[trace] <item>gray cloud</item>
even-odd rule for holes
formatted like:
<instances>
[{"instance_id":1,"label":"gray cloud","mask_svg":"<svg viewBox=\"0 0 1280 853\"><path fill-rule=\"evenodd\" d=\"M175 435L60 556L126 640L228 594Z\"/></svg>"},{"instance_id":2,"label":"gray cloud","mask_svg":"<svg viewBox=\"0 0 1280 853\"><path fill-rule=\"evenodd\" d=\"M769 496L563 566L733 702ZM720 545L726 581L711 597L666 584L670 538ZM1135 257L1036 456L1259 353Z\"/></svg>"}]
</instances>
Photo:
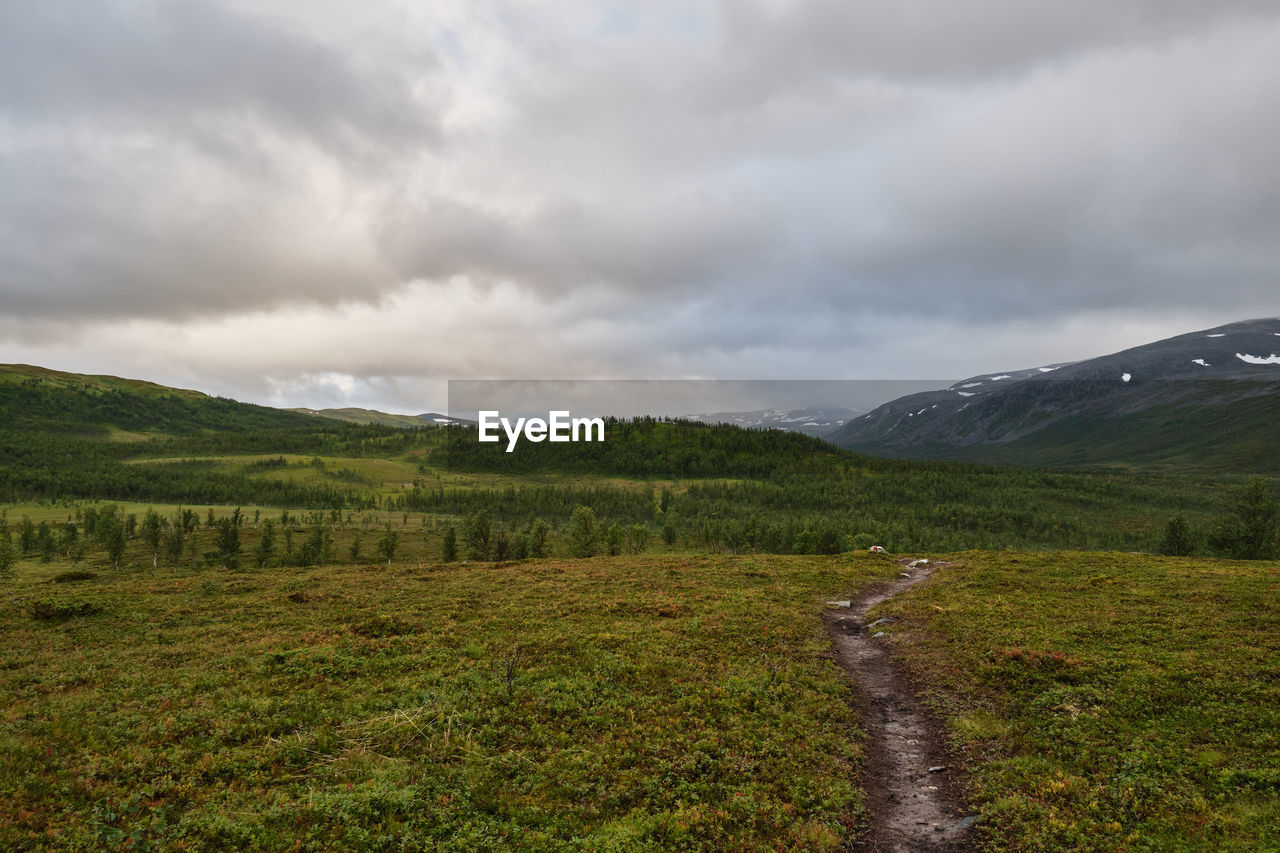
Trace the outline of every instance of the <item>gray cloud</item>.
<instances>
[{"instance_id":1,"label":"gray cloud","mask_svg":"<svg viewBox=\"0 0 1280 853\"><path fill-rule=\"evenodd\" d=\"M391 73L276 22L208 3L111 3L82 5L5 3L0 6L0 250L0 294L5 312L29 318L84 319L203 316L261 309L300 300L328 303L377 298L398 284L373 250L359 215L360 197L385 179L386 163L439 143L438 117L412 97L412 76L434 73L434 59L424 51L421 67Z\"/></svg>"},{"instance_id":2,"label":"gray cloud","mask_svg":"<svg viewBox=\"0 0 1280 853\"><path fill-rule=\"evenodd\" d=\"M320 305L369 325L351 331L373 342L349 357L364 378L446 370L521 371L530 367L564 375L545 341L434 362L383 332L395 311L418 310L440 352L463 350L480 331L532 336L538 332L489 304L522 293L521 312L550 324L597 373L771 375L781 365L833 375L839 364L893 364L873 338L849 338L868 323L982 331L991 353L1019 352L1027 328L1087 317L1118 329L1136 317L1165 317L1171 333L1199 311L1223 320L1274 312L1274 270L1280 267L1280 170L1271 151L1280 120L1267 106L1280 100L1280 11L1264 2L1049 3L1006 0L927 4L713 0L606 8L589 0L544 4L449 2L419 8L318 2L274 5L270 15L228 2L110 2L85 6L0 2L0 340L34 327L63 330L141 319L173 324L235 322L266 312L285 325ZM299 376L302 366L280 357L282 375Z\"/></svg>"},{"instance_id":3,"label":"gray cloud","mask_svg":"<svg viewBox=\"0 0 1280 853\"><path fill-rule=\"evenodd\" d=\"M429 140L437 131L435 117L406 108L410 100L405 76L371 71L358 55L319 41L266 16L243 13L213 2L136 2L116 0L90 4L59 2L31 4L13 0L0 4L0 112L20 121L81 121L89 118L109 126L142 126L185 134L188 123L213 115L247 118L340 147L355 141L406 138Z\"/></svg>"},{"instance_id":4,"label":"gray cloud","mask_svg":"<svg viewBox=\"0 0 1280 853\"><path fill-rule=\"evenodd\" d=\"M964 87L995 79L1015 77L1043 67L1068 63L1098 53L1192 37L1206 29L1226 22L1266 20L1276 14L1273 6L1263 0L1234 0L1210 5L1196 0L1131 0L1123 4L1099 0L1057 4L1051 0L973 0L922 5L880 0L852 3L830 0L780 5L763 0L720 0L716 8L724 23L724 46L756 68L755 75L789 82L826 76L871 76L894 80L914 80L945 87Z\"/></svg>"}]
</instances>

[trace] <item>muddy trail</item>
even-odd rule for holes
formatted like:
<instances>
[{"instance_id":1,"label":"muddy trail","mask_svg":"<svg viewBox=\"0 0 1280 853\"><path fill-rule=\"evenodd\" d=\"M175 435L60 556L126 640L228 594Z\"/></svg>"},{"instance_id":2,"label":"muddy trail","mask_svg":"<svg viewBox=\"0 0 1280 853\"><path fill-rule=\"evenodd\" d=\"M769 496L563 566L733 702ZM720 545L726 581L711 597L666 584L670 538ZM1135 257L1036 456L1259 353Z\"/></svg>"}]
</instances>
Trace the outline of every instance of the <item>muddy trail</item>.
<instances>
[{"instance_id":1,"label":"muddy trail","mask_svg":"<svg viewBox=\"0 0 1280 853\"><path fill-rule=\"evenodd\" d=\"M925 580L933 571L947 564L902 561L903 569L898 580L874 586L852 601L831 602L836 606L823 615L841 666L848 672L860 708L867 737L863 784L872 816L869 834L856 848L886 853L901 851L971 851L968 838L972 817L962 809L959 783L939 725L927 713L904 673L891 661L889 645L878 635L879 620L866 624L867 611L892 596Z\"/></svg>"}]
</instances>

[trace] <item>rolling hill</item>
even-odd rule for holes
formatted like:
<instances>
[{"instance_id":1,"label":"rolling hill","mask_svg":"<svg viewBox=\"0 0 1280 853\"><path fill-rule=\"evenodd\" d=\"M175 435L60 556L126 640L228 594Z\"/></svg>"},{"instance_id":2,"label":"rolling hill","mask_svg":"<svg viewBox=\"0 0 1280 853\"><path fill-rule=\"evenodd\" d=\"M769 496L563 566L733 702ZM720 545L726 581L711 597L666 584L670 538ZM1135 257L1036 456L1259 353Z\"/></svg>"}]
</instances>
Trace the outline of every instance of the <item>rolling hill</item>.
<instances>
[{"instance_id":1,"label":"rolling hill","mask_svg":"<svg viewBox=\"0 0 1280 853\"><path fill-rule=\"evenodd\" d=\"M1189 333L1085 361L977 375L941 390L901 397L848 424L830 439L845 448L875 455L925 459L954 459L1035 467L1131 467L1186 471L1253 473L1280 473L1280 441L1276 440L1280 401L1280 319L1258 319Z\"/></svg>"},{"instance_id":2,"label":"rolling hill","mask_svg":"<svg viewBox=\"0 0 1280 853\"><path fill-rule=\"evenodd\" d=\"M377 425L407 428L452 424L475 425L474 421L455 418L440 413L430 412L414 415L396 414L361 408L347 407L318 409L295 408L288 411L361 425Z\"/></svg>"},{"instance_id":3,"label":"rolling hill","mask_svg":"<svg viewBox=\"0 0 1280 853\"><path fill-rule=\"evenodd\" d=\"M39 431L120 438L133 434L181 434L209 430L225 431L314 427L314 420L304 415L204 394L197 391L172 388L148 382L111 376L74 374L21 364L0 364L0 409L3 430Z\"/></svg>"}]
</instances>

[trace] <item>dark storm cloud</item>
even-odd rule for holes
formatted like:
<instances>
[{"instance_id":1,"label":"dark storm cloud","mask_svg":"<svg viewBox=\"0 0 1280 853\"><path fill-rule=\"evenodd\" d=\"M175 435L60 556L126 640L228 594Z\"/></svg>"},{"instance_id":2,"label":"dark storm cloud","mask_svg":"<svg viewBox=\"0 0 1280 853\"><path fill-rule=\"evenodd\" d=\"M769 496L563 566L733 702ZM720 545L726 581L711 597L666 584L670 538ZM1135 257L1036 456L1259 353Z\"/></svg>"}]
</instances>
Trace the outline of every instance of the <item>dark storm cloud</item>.
<instances>
[{"instance_id":1,"label":"dark storm cloud","mask_svg":"<svg viewBox=\"0 0 1280 853\"><path fill-rule=\"evenodd\" d=\"M333 305L389 306L412 288L425 315L449 318L432 341L459 348L503 312L486 308L483 295L519 293L540 304L562 337L602 342L615 369L641 373L660 344L665 371L751 359L763 367L805 363L824 348L848 346L849 330L866 317L910 317L959 329L1097 316L1273 313L1274 270L1280 267L1280 170L1270 148L1280 133L1280 13L1271 2L979 0L929 3L734 0L635 4L451 2L410 7L308 2L263 13L257 4L128 2L31 4L0 0L0 311L7 322L214 318ZM355 335L350 360L371 376L391 345L382 335Z\"/></svg>"}]
</instances>

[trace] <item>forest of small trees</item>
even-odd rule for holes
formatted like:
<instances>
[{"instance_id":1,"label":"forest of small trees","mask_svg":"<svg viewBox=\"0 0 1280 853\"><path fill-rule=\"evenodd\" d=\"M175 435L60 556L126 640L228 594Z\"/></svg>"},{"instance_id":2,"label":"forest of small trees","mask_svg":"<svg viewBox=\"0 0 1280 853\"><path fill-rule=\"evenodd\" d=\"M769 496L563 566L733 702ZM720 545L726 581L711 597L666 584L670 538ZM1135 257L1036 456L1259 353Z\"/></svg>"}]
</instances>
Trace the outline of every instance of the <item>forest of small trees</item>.
<instances>
[{"instance_id":1,"label":"forest of small trees","mask_svg":"<svg viewBox=\"0 0 1280 853\"><path fill-rule=\"evenodd\" d=\"M733 552L832 553L878 545L897 551L1027 548L1140 550L1262 558L1275 554L1276 503L1271 483L1260 478L1244 483L1131 473L1030 471L941 462L905 462L854 455L804 435L647 418L608 421L606 443L523 444L517 454L475 441L472 429L408 429L308 421L260 427L257 413L234 428L190 429L144 441L114 442L94 433L37 429L20 419L0 426L0 505L37 501L69 508L59 524L8 519L0 553L71 558L99 552L114 565L126 549L144 541L150 562L305 565L342 558L390 560L415 548L405 526L411 516L430 534L429 559L504 560L545 554L610 553L673 547ZM117 501L200 506L262 506L281 509L280 519L241 518L193 525L188 508L181 517L117 516L96 506ZM325 468L325 456L413 460L422 475L408 488L382 495L353 470ZM276 474L291 465L280 455L229 468L214 463L219 454L310 454L324 477L303 482ZM450 486L434 473L460 471L499 474L511 483L501 487ZM111 416L127 425L143 415L130 405ZM368 522L379 513L405 519L400 527ZM91 420L97 410L82 401L74 416ZM575 483L526 477L547 474L574 475ZM103 405L126 405L112 396Z\"/></svg>"}]
</instances>

